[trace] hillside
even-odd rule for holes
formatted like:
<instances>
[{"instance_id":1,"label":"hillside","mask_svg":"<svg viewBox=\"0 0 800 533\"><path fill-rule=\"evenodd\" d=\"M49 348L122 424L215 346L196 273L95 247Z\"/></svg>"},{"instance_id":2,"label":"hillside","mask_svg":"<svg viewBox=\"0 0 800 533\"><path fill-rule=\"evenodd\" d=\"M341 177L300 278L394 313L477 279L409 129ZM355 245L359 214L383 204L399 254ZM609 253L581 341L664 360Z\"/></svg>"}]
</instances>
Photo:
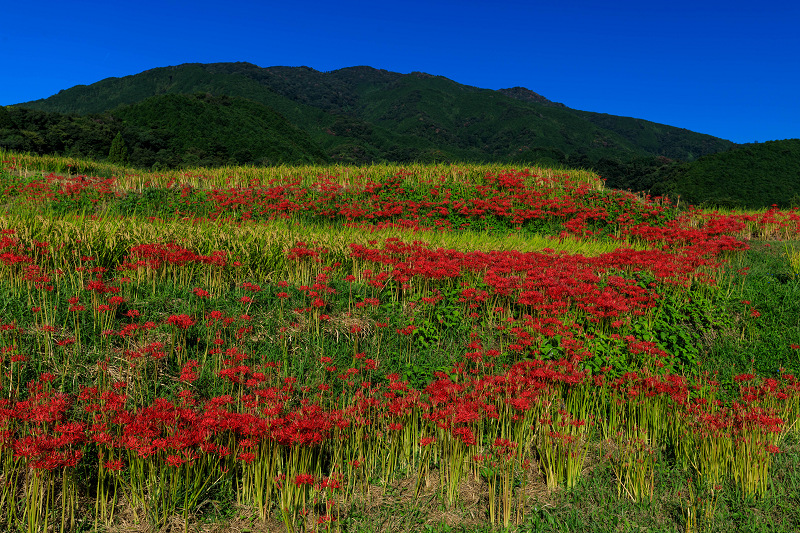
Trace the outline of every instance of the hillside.
<instances>
[{"instance_id":1,"label":"hillside","mask_svg":"<svg viewBox=\"0 0 800 533\"><path fill-rule=\"evenodd\" d=\"M103 159L108 155L112 141L117 132L121 133L128 152L128 162L138 167L171 167L193 165L316 163L327 161L326 155L307 135L269 107L249 99L224 96L213 96L209 93L197 93L193 95L167 94L150 97L132 105L123 105L111 111L87 115L53 113L16 107L0 108L0 145L18 151L38 153L57 153Z\"/></svg>"},{"instance_id":2,"label":"hillside","mask_svg":"<svg viewBox=\"0 0 800 533\"><path fill-rule=\"evenodd\" d=\"M789 139L755 144L749 144L724 152L705 156L693 162L678 165L664 169L656 178L658 192L679 195L686 201L692 204L725 207L756 208L775 204L781 207L800 206L800 139Z\"/></svg>"},{"instance_id":3,"label":"hillside","mask_svg":"<svg viewBox=\"0 0 800 533\"><path fill-rule=\"evenodd\" d=\"M610 189L588 171L471 164L197 168L153 172L118 165L110 177L78 173L78 159L0 152L3 211L0 215L0 296L3 300L0 417L2 423L0 532L212 531L220 532L383 531L548 532L799 531L800 422L800 214L797 210L723 213L676 209L673 203ZM201 114L198 124L215 117L204 96L161 95L142 102L136 116L155 108Z\"/></svg>"},{"instance_id":4,"label":"hillside","mask_svg":"<svg viewBox=\"0 0 800 533\"><path fill-rule=\"evenodd\" d=\"M323 162L328 158L307 135L270 108L257 102L243 98L200 94L191 96L171 94L152 97L131 106L123 106L111 112L112 116L123 124L140 153L134 152L131 157L147 167L151 160L157 160L159 152L166 150L176 157L182 154L192 154L199 161L195 163L185 155L182 162L199 165L201 161L211 161L221 165L229 162L266 164Z\"/></svg>"},{"instance_id":5,"label":"hillside","mask_svg":"<svg viewBox=\"0 0 800 533\"><path fill-rule=\"evenodd\" d=\"M521 87L497 91L464 85L443 77L422 73L401 74L362 66L322 72L306 67L260 67L247 63L220 63L216 64L190 64L152 69L132 76L106 79L91 85L78 85L45 99L23 103L17 106L42 111L83 115L103 113L159 95L207 93L249 99L269 107L306 134L330 160L354 163L378 161L463 161L526 162L545 161L552 164L592 165L603 159L623 164L635 159L662 156L685 161L730 148L733 142L647 121L573 110ZM126 113L126 120L132 120L132 113Z\"/></svg>"}]
</instances>

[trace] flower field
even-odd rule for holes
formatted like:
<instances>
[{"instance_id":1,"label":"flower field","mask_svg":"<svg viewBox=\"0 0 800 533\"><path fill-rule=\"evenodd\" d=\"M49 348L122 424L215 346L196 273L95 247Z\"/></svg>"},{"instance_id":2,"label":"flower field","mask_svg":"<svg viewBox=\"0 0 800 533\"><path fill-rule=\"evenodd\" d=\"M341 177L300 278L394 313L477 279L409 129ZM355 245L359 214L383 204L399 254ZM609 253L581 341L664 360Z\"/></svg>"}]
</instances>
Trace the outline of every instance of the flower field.
<instances>
[{"instance_id":1,"label":"flower field","mask_svg":"<svg viewBox=\"0 0 800 533\"><path fill-rule=\"evenodd\" d=\"M577 514L598 485L626 523L579 526L620 532L644 516L656 517L638 527L667 531L736 530L751 512L785 532L800 528L800 475L797 440L800 411L800 280L797 257L800 212L772 209L756 213L707 212L655 198L607 189L591 172L476 166L235 168L152 174L115 169L107 178L72 172L80 163L1 153L3 213L0 217L0 528L4 531L224 531L227 523L248 531L481 530L509 529L559 531L585 524ZM772 259L768 280L753 261L760 249Z\"/></svg>"}]
</instances>

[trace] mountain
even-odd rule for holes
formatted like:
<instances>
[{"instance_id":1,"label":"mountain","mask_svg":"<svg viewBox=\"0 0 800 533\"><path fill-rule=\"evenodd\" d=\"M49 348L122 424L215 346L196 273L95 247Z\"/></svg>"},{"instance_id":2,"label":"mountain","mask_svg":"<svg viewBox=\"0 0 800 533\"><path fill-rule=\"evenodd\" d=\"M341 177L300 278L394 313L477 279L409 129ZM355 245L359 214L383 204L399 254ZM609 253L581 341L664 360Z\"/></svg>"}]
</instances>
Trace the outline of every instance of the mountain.
<instances>
[{"instance_id":1,"label":"mountain","mask_svg":"<svg viewBox=\"0 0 800 533\"><path fill-rule=\"evenodd\" d=\"M312 145L296 140L289 143L297 150L287 152L284 161L297 157L354 163L377 161L452 161L535 162L604 168L613 175L632 161L653 160L658 157L686 161L729 149L735 145L726 140L644 120L573 110L523 87L492 90L463 85L443 77L419 72L403 74L362 66L322 72L306 67L261 67L248 63L220 63L212 64L190 64L152 69L138 74L70 88L48 98L20 104L12 107L73 117L103 116L102 123L129 129L125 143L135 143L146 133L159 137L180 137L172 143L177 147L198 149L192 140L198 129L194 122L184 132L177 121L172 128L148 122L154 106L174 101L149 99L171 95L212 94L207 105L215 105L213 98L226 96L240 108L246 100L262 105L297 129ZM0 124L0 146L8 146L10 136L19 144L19 134ZM215 138L219 120L209 122L203 131ZM228 148L217 160L227 155L239 162ZM178 165L189 162L178 153ZM28 132L44 135L41 131L28 128ZM147 109L136 106L148 100ZM223 112L218 118L234 119ZM605 175L613 185L614 176Z\"/></svg>"}]
</instances>

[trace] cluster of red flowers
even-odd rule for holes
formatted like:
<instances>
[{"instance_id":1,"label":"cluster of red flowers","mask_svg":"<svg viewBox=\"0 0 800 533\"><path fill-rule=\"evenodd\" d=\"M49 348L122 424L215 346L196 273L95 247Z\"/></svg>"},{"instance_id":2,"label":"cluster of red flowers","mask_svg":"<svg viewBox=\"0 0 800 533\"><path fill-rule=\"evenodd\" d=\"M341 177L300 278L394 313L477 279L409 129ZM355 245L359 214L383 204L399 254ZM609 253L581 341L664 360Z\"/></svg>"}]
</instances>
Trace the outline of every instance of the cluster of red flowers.
<instances>
[{"instance_id":1,"label":"cluster of red flowers","mask_svg":"<svg viewBox=\"0 0 800 533\"><path fill-rule=\"evenodd\" d=\"M214 251L208 256L197 254L174 243L163 244L159 243L136 245L131 248L129 258L118 267L121 270L135 270L140 267L156 270L166 264L178 267L189 263L206 264L222 267L228 264L227 251Z\"/></svg>"},{"instance_id":2,"label":"cluster of red flowers","mask_svg":"<svg viewBox=\"0 0 800 533\"><path fill-rule=\"evenodd\" d=\"M723 255L747 246L735 237L752 224L786 228L798 222L794 214L771 211L759 218L690 212L676 217L666 202L645 201L627 193L602 193L589 183L513 171L486 176L467 193L451 183L426 182L425 198L409 199L403 174L346 187L326 177L305 188L299 182L210 191L216 217L266 218L307 214L365 224L391 223L419 229L452 227L452 220L501 219L516 227L537 220L557 220L568 234L587 236L599 231L649 244L646 250L622 248L592 257L550 250L462 252L394 239L351 246L344 257L309 242L295 242L285 249L286 281L229 279L204 289L198 270L213 271L219 280L238 265L224 249L203 256L176 243L136 244L119 264L96 266L95 256L74 241L71 264L52 264L52 244L25 241L8 229L0 237L0 272L11 293L26 295L32 312L0 326L0 389L8 396L0 400L0 462L13 480L23 470L67 472L83 462L111 475L129 468L130 479L149 469L207 469L210 465L244 485L262 474L287 503L290 494L346 488L377 474L388 478L399 461L417 469L422 462L483 455L521 462L537 441L577 446L584 428L615 418L633 420L656 440L677 437L665 429L671 424L692 430L700 440L713 429L743 440L755 435L771 454L779 448L767 435L783 432L798 415L800 384L791 374L764 380L742 374L738 403L726 408L676 372L675 354L652 338L640 338L634 325L652 319L666 298L701 282L710 286ZM438 368L422 386L386 364L379 347L391 340L412 360L420 342L433 343L436 327L459 329L466 337L447 368ZM183 309L150 310L130 278L146 272L154 294L163 277L155 272L181 271ZM314 356L301 365L304 383L288 372L303 342L315 345ZM89 186L112 195L113 182L63 182L63 194L79 194ZM353 345L346 358L323 349L322 337ZM79 361L88 371L75 378L68 361ZM281 322L273 332L266 323L277 315ZM391 461L379 459L388 448L394 456ZM82 380L79 390L68 390L73 380Z\"/></svg>"}]
</instances>

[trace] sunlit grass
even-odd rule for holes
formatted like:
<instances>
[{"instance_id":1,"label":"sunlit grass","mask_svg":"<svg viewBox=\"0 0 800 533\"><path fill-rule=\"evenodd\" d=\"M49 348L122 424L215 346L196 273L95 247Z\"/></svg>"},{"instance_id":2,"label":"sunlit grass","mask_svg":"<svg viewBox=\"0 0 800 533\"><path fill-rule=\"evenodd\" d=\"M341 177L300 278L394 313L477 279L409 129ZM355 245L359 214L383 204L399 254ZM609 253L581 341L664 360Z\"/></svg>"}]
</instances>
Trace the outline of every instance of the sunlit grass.
<instances>
[{"instance_id":1,"label":"sunlit grass","mask_svg":"<svg viewBox=\"0 0 800 533\"><path fill-rule=\"evenodd\" d=\"M200 189L248 187L255 183L266 184L273 180L299 181L301 185L307 185L323 177L330 177L333 182L343 184L359 184L404 172L412 182L425 181L440 182L446 184L456 183L479 184L483 176L515 168L529 168L534 175L549 179L564 176L590 184L594 189L603 190L604 182L593 172L580 169L536 167L516 167L500 164L376 164L364 166L338 165L280 165L267 167L251 166L228 166L213 168L187 168L158 171L149 171L77 158L47 155L43 156L5 152L0 149L0 161L9 161L3 165L26 177L38 175L43 172L70 175L86 174L95 176L116 177L119 190L141 190L148 186L187 185Z\"/></svg>"}]
</instances>

